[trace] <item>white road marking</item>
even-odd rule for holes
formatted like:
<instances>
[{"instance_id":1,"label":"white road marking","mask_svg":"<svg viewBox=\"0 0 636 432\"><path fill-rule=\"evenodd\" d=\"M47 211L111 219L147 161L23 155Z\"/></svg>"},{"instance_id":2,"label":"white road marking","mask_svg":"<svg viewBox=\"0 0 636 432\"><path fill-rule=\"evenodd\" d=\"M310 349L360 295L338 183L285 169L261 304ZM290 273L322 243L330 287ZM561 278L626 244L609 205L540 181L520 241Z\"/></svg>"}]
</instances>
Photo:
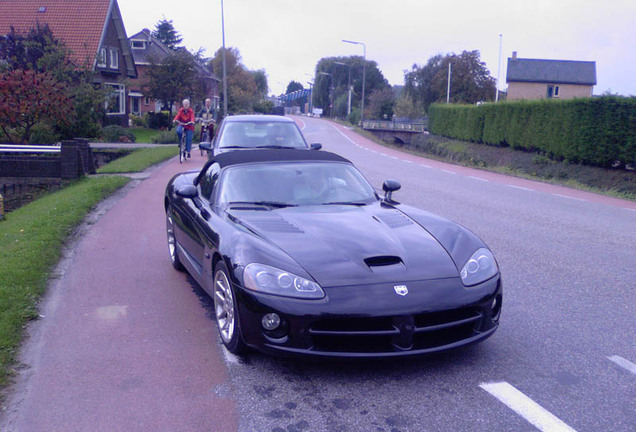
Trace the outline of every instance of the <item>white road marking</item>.
<instances>
[{"instance_id":1,"label":"white road marking","mask_svg":"<svg viewBox=\"0 0 636 432\"><path fill-rule=\"evenodd\" d=\"M359 145L357 143L352 140L352 139L347 136L339 129L334 125L332 124L333 127L344 137L348 140L355 145Z\"/></svg>"},{"instance_id":2,"label":"white road marking","mask_svg":"<svg viewBox=\"0 0 636 432\"><path fill-rule=\"evenodd\" d=\"M633 363L617 355L613 355L608 357L607 358L619 366L634 374L636 374L636 364Z\"/></svg>"},{"instance_id":3,"label":"white road marking","mask_svg":"<svg viewBox=\"0 0 636 432\"><path fill-rule=\"evenodd\" d=\"M495 383L481 383L480 387L498 399L541 431L548 432L574 432L576 431L521 392L507 382L497 382Z\"/></svg>"},{"instance_id":4,"label":"white road marking","mask_svg":"<svg viewBox=\"0 0 636 432\"><path fill-rule=\"evenodd\" d=\"M403 162L407 163L412 164L413 162L409 160L403 160Z\"/></svg>"},{"instance_id":5,"label":"white road marking","mask_svg":"<svg viewBox=\"0 0 636 432\"><path fill-rule=\"evenodd\" d=\"M560 194L554 193L552 195L564 198L580 201L585 202L587 202L587 200L579 198L564 195Z\"/></svg>"},{"instance_id":6,"label":"white road marking","mask_svg":"<svg viewBox=\"0 0 636 432\"><path fill-rule=\"evenodd\" d=\"M432 168L431 166L424 164L420 164L420 166L426 168L430 168L428 169Z\"/></svg>"},{"instance_id":7,"label":"white road marking","mask_svg":"<svg viewBox=\"0 0 636 432\"><path fill-rule=\"evenodd\" d=\"M391 160L392 159L398 160L399 158L394 156L390 156Z\"/></svg>"},{"instance_id":8,"label":"white road marking","mask_svg":"<svg viewBox=\"0 0 636 432\"><path fill-rule=\"evenodd\" d=\"M513 185L507 184L507 186L518 189L523 190L530 191L534 191L534 189L524 187Z\"/></svg>"},{"instance_id":9,"label":"white road marking","mask_svg":"<svg viewBox=\"0 0 636 432\"><path fill-rule=\"evenodd\" d=\"M468 178L470 178L481 181L485 182L489 182L489 180L473 176L468 176Z\"/></svg>"},{"instance_id":10,"label":"white road marking","mask_svg":"<svg viewBox=\"0 0 636 432\"><path fill-rule=\"evenodd\" d=\"M387 154L383 153L378 153L382 156L386 156L384 157L389 156Z\"/></svg>"},{"instance_id":11,"label":"white road marking","mask_svg":"<svg viewBox=\"0 0 636 432\"><path fill-rule=\"evenodd\" d=\"M455 174L457 173L449 170L441 169L441 171L451 174Z\"/></svg>"}]
</instances>

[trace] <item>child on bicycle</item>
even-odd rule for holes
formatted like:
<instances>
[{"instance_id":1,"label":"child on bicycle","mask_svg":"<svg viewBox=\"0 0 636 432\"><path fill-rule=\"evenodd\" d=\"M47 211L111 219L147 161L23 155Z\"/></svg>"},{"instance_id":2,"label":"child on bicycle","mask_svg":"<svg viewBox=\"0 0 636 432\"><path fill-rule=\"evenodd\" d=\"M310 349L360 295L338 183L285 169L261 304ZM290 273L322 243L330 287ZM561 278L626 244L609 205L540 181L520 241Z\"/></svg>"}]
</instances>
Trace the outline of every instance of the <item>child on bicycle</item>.
<instances>
[{"instance_id":1,"label":"child on bicycle","mask_svg":"<svg viewBox=\"0 0 636 432\"><path fill-rule=\"evenodd\" d=\"M193 136L195 128L195 115L194 111L190 106L190 102L187 98L182 101L182 106L179 110L173 121L178 124L176 131L180 142L182 134L185 132L186 136L186 147L187 157L190 158L190 154Z\"/></svg>"}]
</instances>

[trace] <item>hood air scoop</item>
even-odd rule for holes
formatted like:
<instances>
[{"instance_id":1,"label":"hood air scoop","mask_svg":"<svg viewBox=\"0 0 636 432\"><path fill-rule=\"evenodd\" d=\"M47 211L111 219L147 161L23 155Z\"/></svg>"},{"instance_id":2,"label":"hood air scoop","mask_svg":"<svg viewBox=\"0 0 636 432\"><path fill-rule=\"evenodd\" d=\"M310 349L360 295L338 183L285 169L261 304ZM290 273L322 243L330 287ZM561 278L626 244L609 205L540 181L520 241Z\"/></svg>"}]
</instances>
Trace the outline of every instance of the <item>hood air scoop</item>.
<instances>
[{"instance_id":1,"label":"hood air scoop","mask_svg":"<svg viewBox=\"0 0 636 432\"><path fill-rule=\"evenodd\" d=\"M364 261L367 265L373 272L380 273L395 271L404 269L404 264L401 258L397 256L377 256L364 259Z\"/></svg>"}]
</instances>

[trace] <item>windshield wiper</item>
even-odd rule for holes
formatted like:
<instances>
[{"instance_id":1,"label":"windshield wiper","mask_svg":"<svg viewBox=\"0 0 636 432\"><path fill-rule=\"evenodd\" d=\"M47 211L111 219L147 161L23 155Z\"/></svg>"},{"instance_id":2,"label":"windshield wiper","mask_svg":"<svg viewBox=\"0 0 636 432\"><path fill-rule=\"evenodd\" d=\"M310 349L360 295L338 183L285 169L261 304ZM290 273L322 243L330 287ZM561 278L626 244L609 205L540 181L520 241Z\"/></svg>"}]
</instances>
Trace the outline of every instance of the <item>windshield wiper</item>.
<instances>
[{"instance_id":1,"label":"windshield wiper","mask_svg":"<svg viewBox=\"0 0 636 432\"><path fill-rule=\"evenodd\" d=\"M257 205L273 207L278 208L292 207L296 207L298 205L289 203L274 201L233 201L228 204L231 205Z\"/></svg>"},{"instance_id":2,"label":"windshield wiper","mask_svg":"<svg viewBox=\"0 0 636 432\"><path fill-rule=\"evenodd\" d=\"M328 202L320 204L322 205L345 205L360 206L364 206L368 204L366 202L350 201L336 201L334 202Z\"/></svg>"},{"instance_id":3,"label":"windshield wiper","mask_svg":"<svg viewBox=\"0 0 636 432\"><path fill-rule=\"evenodd\" d=\"M258 148L277 149L294 149L297 147L290 146L272 145L264 145L260 146L257 146L253 148Z\"/></svg>"}]
</instances>

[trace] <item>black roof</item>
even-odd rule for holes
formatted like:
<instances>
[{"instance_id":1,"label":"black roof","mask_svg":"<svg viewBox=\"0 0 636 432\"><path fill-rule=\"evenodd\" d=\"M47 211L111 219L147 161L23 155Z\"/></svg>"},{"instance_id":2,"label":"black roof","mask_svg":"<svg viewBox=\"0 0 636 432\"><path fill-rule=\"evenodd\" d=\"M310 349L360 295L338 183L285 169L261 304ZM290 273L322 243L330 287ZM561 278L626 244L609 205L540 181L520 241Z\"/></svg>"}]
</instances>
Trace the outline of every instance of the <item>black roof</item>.
<instances>
[{"instance_id":1,"label":"black roof","mask_svg":"<svg viewBox=\"0 0 636 432\"><path fill-rule=\"evenodd\" d=\"M530 82L563 84L596 85L596 63L592 61L547 60L539 59L508 58L508 62L506 82Z\"/></svg>"}]
</instances>

